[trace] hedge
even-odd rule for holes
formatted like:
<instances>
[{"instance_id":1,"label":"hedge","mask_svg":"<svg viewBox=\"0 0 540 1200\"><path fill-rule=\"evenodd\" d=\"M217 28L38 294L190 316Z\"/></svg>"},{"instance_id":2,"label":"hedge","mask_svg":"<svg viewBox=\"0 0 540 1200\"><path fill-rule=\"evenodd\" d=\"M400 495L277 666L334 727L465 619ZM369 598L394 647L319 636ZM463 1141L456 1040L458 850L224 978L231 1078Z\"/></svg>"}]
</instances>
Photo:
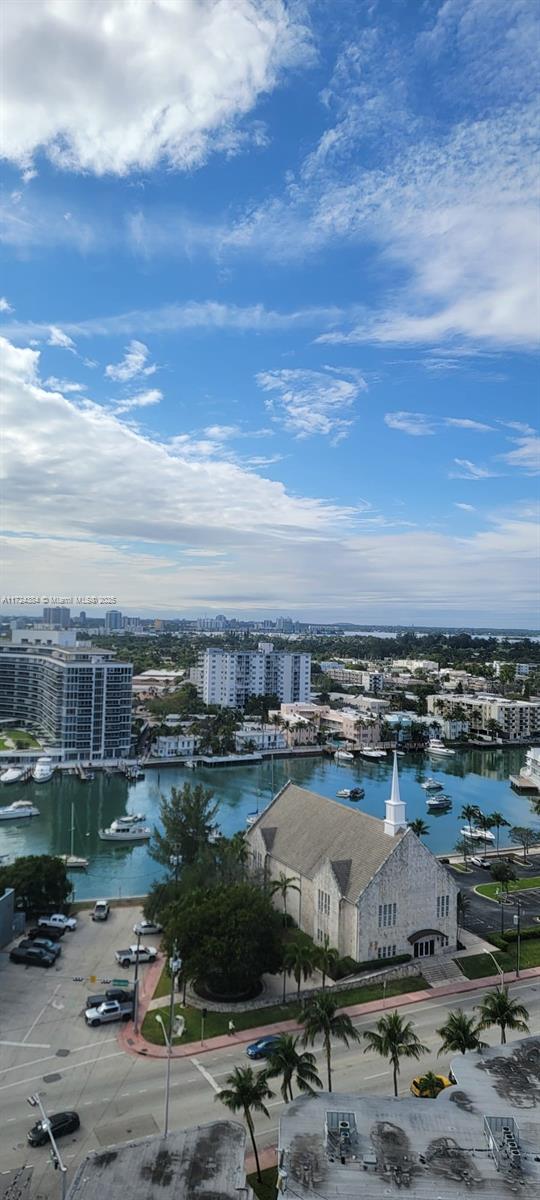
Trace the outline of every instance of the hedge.
<instances>
[{"instance_id":1,"label":"hedge","mask_svg":"<svg viewBox=\"0 0 540 1200\"><path fill-rule=\"evenodd\" d=\"M333 980L338 981L348 976L358 974L370 970L380 969L384 967L395 966L409 962L413 957L409 954L401 954L389 958L366 960L358 962L348 956L340 959L336 965L336 967L331 974Z\"/></svg>"}]
</instances>

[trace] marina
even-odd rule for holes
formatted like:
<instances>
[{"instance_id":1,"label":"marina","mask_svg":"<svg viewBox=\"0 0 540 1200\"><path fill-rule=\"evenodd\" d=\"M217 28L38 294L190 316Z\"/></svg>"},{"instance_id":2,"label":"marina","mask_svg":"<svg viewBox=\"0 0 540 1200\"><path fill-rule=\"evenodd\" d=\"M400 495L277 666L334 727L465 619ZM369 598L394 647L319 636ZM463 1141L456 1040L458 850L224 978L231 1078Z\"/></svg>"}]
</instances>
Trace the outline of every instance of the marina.
<instances>
[{"instance_id":1,"label":"marina","mask_svg":"<svg viewBox=\"0 0 540 1200\"><path fill-rule=\"evenodd\" d=\"M148 853L148 836L127 841L122 836L104 840L98 832L110 829L114 822L133 823L135 816L148 832L158 823L160 794L169 795L172 787L201 783L212 790L220 805L218 820L220 829L226 837L246 828L246 818L262 812L289 778L303 788L326 796L335 801L380 817L391 786L392 756L371 760L360 757L338 762L331 756L281 758L235 767L145 767L145 778L130 782L124 774L96 770L84 781L76 774L57 770L49 781L37 784L30 780L13 784L3 794L6 807L21 800L40 811L34 819L14 816L0 822L0 855L52 853L63 855L70 848L73 823L75 828L74 855L88 860L88 869L74 870L72 877L76 897L142 895L162 872ZM438 761L425 754L406 754L399 758L400 787L410 821L420 816L430 827L424 841L436 854L452 853L465 823L460 815L464 804L476 805L485 813L499 811L513 825L526 825L540 831L540 812L537 816L527 796L517 794L510 785L510 775L518 775L525 764L526 749L519 747L512 749L463 749ZM452 803L443 810L426 810L426 800L432 790L421 786L431 778ZM337 797L337 791L364 790L363 798ZM509 844L509 829L500 830L500 845Z\"/></svg>"}]
</instances>

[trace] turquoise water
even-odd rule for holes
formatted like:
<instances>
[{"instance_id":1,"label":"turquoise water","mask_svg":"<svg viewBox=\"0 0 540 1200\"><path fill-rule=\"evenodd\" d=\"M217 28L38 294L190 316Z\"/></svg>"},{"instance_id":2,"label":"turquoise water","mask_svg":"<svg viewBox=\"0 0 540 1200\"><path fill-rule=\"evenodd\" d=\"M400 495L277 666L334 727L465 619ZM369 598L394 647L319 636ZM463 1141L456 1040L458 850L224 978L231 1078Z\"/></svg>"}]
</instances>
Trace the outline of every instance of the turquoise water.
<instances>
[{"instance_id":1,"label":"turquoise water","mask_svg":"<svg viewBox=\"0 0 540 1200\"><path fill-rule=\"evenodd\" d=\"M161 871L149 856L147 845L120 846L100 841L97 830L128 811L145 813L150 826L158 821L160 795L187 781L205 783L220 801L219 824L226 835L245 828L246 814L269 803L272 793L272 766L269 761L251 766L190 771L182 768L147 769L145 779L131 785L122 777L108 777L98 773L92 782L83 783L73 776L56 776L47 784L0 785L0 803L4 806L19 798L31 798L41 812L39 818L0 825L0 853L15 855L38 853L67 853L70 849L71 802L75 803L75 852L90 859L88 872L73 872L76 898L143 894ZM528 798L515 795L508 782L509 775L518 773L525 760L524 748L512 750L467 750L445 760L414 754L399 759L401 789L409 820L421 815L430 827L425 841L435 853L452 851L463 823L458 814L465 803L477 804L484 812L499 810L513 824L527 824L540 829L540 819L533 814ZM333 799L338 789L359 785L365 789L365 798L355 805L345 799L340 802L383 818L385 801L390 793L391 757L379 764L361 760L338 766L333 759L319 758L276 760L273 765L275 792L288 780ZM430 775L440 779L453 801L452 812L439 815L428 814L421 781ZM502 831L501 844L508 840Z\"/></svg>"}]
</instances>

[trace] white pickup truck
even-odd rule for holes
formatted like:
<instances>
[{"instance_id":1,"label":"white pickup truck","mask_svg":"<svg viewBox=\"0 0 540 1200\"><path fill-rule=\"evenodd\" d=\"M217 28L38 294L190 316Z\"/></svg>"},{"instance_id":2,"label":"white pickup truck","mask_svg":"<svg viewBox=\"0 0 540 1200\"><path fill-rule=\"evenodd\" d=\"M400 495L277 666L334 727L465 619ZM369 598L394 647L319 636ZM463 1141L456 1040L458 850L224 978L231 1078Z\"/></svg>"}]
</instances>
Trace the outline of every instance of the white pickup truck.
<instances>
[{"instance_id":1,"label":"white pickup truck","mask_svg":"<svg viewBox=\"0 0 540 1200\"><path fill-rule=\"evenodd\" d=\"M153 962L157 959L158 952L156 948L152 946L143 946L131 945L129 948L115 951L115 958L120 965L125 968L138 962Z\"/></svg>"},{"instance_id":2,"label":"white pickup truck","mask_svg":"<svg viewBox=\"0 0 540 1200\"><path fill-rule=\"evenodd\" d=\"M85 1020L88 1025L94 1027L110 1022L121 1020L126 1021L130 1019L133 1013L133 1006L132 1002L121 1003L113 1000L114 1001L107 1001L94 1008L87 1009L85 1012Z\"/></svg>"},{"instance_id":3,"label":"white pickup truck","mask_svg":"<svg viewBox=\"0 0 540 1200\"><path fill-rule=\"evenodd\" d=\"M52 929L66 931L72 931L76 929L77 925L77 919L73 917L66 917L64 914L56 913L49 916L40 917L37 923L40 928L47 929Z\"/></svg>"}]
</instances>

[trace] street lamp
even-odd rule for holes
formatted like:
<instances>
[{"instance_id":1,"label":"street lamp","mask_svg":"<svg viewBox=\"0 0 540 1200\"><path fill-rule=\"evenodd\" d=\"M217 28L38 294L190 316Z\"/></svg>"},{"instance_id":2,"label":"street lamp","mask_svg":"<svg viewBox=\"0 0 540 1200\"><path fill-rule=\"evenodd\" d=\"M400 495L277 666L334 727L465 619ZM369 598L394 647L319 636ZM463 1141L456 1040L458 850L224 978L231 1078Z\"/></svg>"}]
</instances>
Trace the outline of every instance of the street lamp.
<instances>
[{"instance_id":1,"label":"street lamp","mask_svg":"<svg viewBox=\"0 0 540 1200\"><path fill-rule=\"evenodd\" d=\"M520 977L520 953L521 919L521 900L517 897L515 903L516 904L517 912L513 919L514 926L517 928L517 946L516 969L516 979Z\"/></svg>"},{"instance_id":2,"label":"street lamp","mask_svg":"<svg viewBox=\"0 0 540 1200\"><path fill-rule=\"evenodd\" d=\"M134 1010L133 1014L134 1030L135 1034L138 1034L139 1030L138 1026L139 1004L139 955L141 939L141 934L139 931L137 935L136 960L135 964L134 985Z\"/></svg>"},{"instance_id":3,"label":"street lamp","mask_svg":"<svg viewBox=\"0 0 540 1200\"><path fill-rule=\"evenodd\" d=\"M55 1168L59 1169L61 1174L61 1200L65 1200L66 1190L66 1178L67 1170L57 1146L51 1127L51 1123L44 1108L38 1092L27 1098L27 1103L32 1107L38 1107L42 1118L42 1126L47 1132L51 1145L51 1155Z\"/></svg>"},{"instance_id":4,"label":"street lamp","mask_svg":"<svg viewBox=\"0 0 540 1200\"><path fill-rule=\"evenodd\" d=\"M167 1062L165 1108L164 1127L164 1138L168 1137L169 1115L170 1079L172 1048L172 1044L174 1013L174 992L176 976L181 969L182 961L178 956L176 946L174 946L173 955L169 960L169 967L171 975L171 985L169 1015L169 1027L168 1034L160 1013L156 1013L156 1019L159 1023L162 1029L167 1049Z\"/></svg>"},{"instance_id":5,"label":"street lamp","mask_svg":"<svg viewBox=\"0 0 540 1200\"><path fill-rule=\"evenodd\" d=\"M501 978L501 982L500 986L502 987L504 984L504 972L494 955L490 950L486 950L486 952L492 959L499 973Z\"/></svg>"}]
</instances>

